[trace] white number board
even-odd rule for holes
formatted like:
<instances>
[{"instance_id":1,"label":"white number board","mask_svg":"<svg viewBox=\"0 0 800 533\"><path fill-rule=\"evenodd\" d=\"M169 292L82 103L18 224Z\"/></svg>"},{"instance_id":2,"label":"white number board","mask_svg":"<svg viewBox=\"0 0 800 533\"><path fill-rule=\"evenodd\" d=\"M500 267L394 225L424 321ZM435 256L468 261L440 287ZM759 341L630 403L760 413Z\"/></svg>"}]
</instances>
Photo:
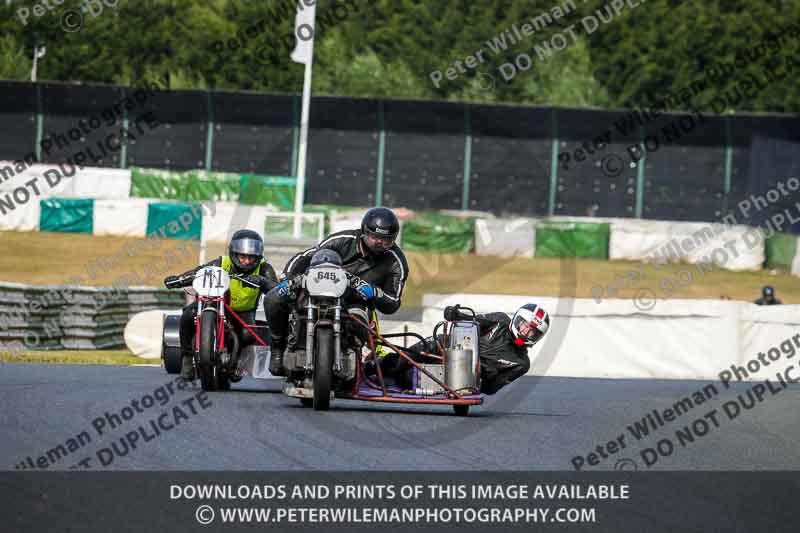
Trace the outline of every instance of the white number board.
<instances>
[{"instance_id":1,"label":"white number board","mask_svg":"<svg viewBox=\"0 0 800 533\"><path fill-rule=\"evenodd\" d=\"M341 297L345 292L348 286L348 281L346 271L338 267L316 267L309 270L306 276L306 288L311 296L332 297Z\"/></svg>"},{"instance_id":2,"label":"white number board","mask_svg":"<svg viewBox=\"0 0 800 533\"><path fill-rule=\"evenodd\" d=\"M219 267L209 266L203 268L196 273L192 286L198 295L211 298L222 297L229 288L230 284L230 279L227 272Z\"/></svg>"}]
</instances>

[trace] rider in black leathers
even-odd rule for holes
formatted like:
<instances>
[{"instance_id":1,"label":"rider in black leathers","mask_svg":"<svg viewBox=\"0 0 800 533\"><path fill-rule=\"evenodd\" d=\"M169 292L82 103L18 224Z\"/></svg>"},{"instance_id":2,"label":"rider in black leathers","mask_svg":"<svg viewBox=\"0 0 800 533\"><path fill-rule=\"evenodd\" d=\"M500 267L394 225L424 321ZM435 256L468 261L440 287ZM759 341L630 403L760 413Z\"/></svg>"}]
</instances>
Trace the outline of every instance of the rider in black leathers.
<instances>
[{"instance_id":1,"label":"rider in black leathers","mask_svg":"<svg viewBox=\"0 0 800 533\"><path fill-rule=\"evenodd\" d=\"M276 375L284 375L283 354L287 346L288 322L292 304L297 300L300 276L305 273L315 252L321 249L334 250L341 258L343 267L350 274L351 288L344 296L344 304L349 312L357 314L365 321L369 315L367 309L375 309L384 314L392 314L400 308L403 289L408 276L408 265L404 254L395 243L399 230L399 221L391 210L384 208L374 208L367 211L358 230L347 230L330 235L317 246L295 255L287 264L284 270L285 279L266 295L265 302L271 329L272 341L270 372Z\"/></svg>"},{"instance_id":2,"label":"rider in black leathers","mask_svg":"<svg viewBox=\"0 0 800 533\"><path fill-rule=\"evenodd\" d=\"M550 321L547 312L537 304L525 304L511 317L501 312L480 314L475 317L480 329L479 354L480 363L481 393L491 395L518 378L526 374L530 368L528 349L540 341L549 328ZM391 354L382 359L381 369L384 373L395 378L402 388L410 388L410 363L396 354ZM409 354L416 362L428 362L424 356L416 355L423 351L436 354L438 349L431 336L423 342L419 342L409 348ZM444 308L444 318L449 321L464 320L472 320L472 315L459 310L457 306ZM438 341L443 342L441 335Z\"/></svg>"}]
</instances>

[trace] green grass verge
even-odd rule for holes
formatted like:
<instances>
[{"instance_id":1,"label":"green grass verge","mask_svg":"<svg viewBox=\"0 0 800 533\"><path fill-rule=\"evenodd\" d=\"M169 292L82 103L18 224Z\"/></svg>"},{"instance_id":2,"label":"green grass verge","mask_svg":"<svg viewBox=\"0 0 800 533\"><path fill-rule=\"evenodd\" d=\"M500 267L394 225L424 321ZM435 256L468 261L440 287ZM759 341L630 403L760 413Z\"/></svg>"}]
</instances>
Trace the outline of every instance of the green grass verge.
<instances>
[{"instance_id":1,"label":"green grass verge","mask_svg":"<svg viewBox=\"0 0 800 533\"><path fill-rule=\"evenodd\" d=\"M5 353L0 356L0 363L37 363L60 364L97 364L120 365L151 364L160 364L160 359L144 359L134 356L129 350L65 350L43 351L30 351L17 354L11 354Z\"/></svg>"}]
</instances>

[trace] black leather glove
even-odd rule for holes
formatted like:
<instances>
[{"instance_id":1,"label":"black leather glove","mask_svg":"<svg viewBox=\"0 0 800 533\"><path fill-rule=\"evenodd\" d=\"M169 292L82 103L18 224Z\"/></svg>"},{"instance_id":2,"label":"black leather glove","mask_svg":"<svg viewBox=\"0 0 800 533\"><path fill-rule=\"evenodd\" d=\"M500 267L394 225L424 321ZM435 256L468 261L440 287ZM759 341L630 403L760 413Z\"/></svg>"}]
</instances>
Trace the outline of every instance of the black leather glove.
<instances>
[{"instance_id":1,"label":"black leather glove","mask_svg":"<svg viewBox=\"0 0 800 533\"><path fill-rule=\"evenodd\" d=\"M447 306L444 310L443 315L446 321L457 321L460 314L458 305L454 306Z\"/></svg>"},{"instance_id":2,"label":"black leather glove","mask_svg":"<svg viewBox=\"0 0 800 533\"><path fill-rule=\"evenodd\" d=\"M267 278L263 276L259 275L250 275L243 278L248 282L257 285L265 291L268 287L269 283Z\"/></svg>"},{"instance_id":3,"label":"black leather glove","mask_svg":"<svg viewBox=\"0 0 800 533\"><path fill-rule=\"evenodd\" d=\"M171 275L164 278L164 284L166 288L170 289L174 288L178 288L179 286L180 277L178 276Z\"/></svg>"}]
</instances>

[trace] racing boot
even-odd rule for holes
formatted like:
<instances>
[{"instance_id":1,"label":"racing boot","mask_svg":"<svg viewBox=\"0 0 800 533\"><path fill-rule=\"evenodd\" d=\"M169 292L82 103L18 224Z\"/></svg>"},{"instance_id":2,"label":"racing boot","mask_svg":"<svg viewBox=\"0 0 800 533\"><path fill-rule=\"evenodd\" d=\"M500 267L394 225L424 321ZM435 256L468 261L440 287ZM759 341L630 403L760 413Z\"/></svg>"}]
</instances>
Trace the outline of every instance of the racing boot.
<instances>
[{"instance_id":1,"label":"racing boot","mask_svg":"<svg viewBox=\"0 0 800 533\"><path fill-rule=\"evenodd\" d=\"M182 378L187 381L192 381L195 379L195 375L193 358L192 354L183 354L182 358L181 375Z\"/></svg>"},{"instance_id":2,"label":"racing boot","mask_svg":"<svg viewBox=\"0 0 800 533\"><path fill-rule=\"evenodd\" d=\"M272 336L272 347L270 357L269 369L270 373L276 376L286 376L286 371L284 367L283 358L286 345L285 339L281 337L276 337L273 329Z\"/></svg>"}]
</instances>

